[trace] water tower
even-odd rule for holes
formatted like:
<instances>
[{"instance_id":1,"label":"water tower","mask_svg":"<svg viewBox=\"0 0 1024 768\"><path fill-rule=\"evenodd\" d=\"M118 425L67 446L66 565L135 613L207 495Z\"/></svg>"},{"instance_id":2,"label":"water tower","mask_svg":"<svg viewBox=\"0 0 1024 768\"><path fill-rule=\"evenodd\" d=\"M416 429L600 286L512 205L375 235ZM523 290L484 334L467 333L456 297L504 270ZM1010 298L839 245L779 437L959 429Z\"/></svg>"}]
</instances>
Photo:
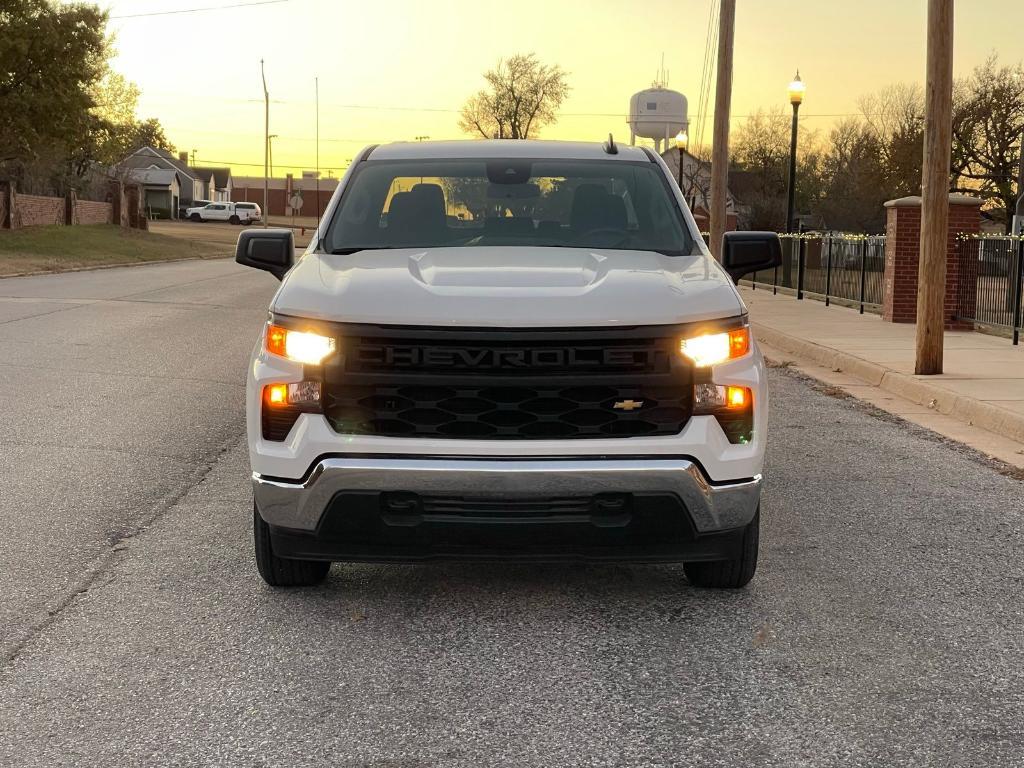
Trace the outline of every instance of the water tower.
<instances>
[{"instance_id":1,"label":"water tower","mask_svg":"<svg viewBox=\"0 0 1024 768\"><path fill-rule=\"evenodd\" d=\"M629 124L631 132L631 144L635 143L635 137L654 139L656 151L661 153L664 149L670 148L669 141L682 130L688 130L687 99L683 94L665 87L667 80L667 72L662 69L651 87L635 94L630 98Z\"/></svg>"}]
</instances>

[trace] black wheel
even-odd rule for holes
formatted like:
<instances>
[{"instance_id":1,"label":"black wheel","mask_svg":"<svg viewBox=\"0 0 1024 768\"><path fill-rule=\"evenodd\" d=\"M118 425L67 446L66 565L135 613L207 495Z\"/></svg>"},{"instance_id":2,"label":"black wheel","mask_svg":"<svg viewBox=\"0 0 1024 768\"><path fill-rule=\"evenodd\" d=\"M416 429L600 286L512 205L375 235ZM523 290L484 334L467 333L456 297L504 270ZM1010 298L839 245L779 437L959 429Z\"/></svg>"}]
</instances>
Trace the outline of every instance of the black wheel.
<instances>
[{"instance_id":1,"label":"black wheel","mask_svg":"<svg viewBox=\"0 0 1024 768\"><path fill-rule=\"evenodd\" d=\"M240 220L238 216L236 215L232 215L229 219L229 223L233 225L236 225L240 224Z\"/></svg>"},{"instance_id":2,"label":"black wheel","mask_svg":"<svg viewBox=\"0 0 1024 768\"><path fill-rule=\"evenodd\" d=\"M744 530L740 558L724 561L684 563L684 573L691 584L697 587L735 589L745 587L755 575L758 557L759 535L759 508L753 519Z\"/></svg>"},{"instance_id":3,"label":"black wheel","mask_svg":"<svg viewBox=\"0 0 1024 768\"><path fill-rule=\"evenodd\" d=\"M256 561L259 572L266 583L273 587L311 586L321 583L329 573L331 562L322 561L292 560L278 557L273 553L268 524L262 519L254 502L253 508L254 516L254 536Z\"/></svg>"},{"instance_id":4,"label":"black wheel","mask_svg":"<svg viewBox=\"0 0 1024 768\"><path fill-rule=\"evenodd\" d=\"M201 220L201 216L197 213L192 213L189 217L190 220L194 222L200 222Z\"/></svg>"}]
</instances>

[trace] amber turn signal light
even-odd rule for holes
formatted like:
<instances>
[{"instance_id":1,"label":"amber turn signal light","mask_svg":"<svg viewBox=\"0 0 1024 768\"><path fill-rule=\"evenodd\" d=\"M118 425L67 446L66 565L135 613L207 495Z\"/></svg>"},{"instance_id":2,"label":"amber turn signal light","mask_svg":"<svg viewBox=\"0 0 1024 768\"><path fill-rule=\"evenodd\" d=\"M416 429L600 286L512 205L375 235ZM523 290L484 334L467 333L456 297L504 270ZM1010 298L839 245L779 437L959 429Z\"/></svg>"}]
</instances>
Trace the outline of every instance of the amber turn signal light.
<instances>
[{"instance_id":1,"label":"amber turn signal light","mask_svg":"<svg viewBox=\"0 0 1024 768\"><path fill-rule=\"evenodd\" d=\"M264 388L265 399L268 404L272 406L284 406L288 405L288 384L274 384L269 385Z\"/></svg>"},{"instance_id":2,"label":"amber turn signal light","mask_svg":"<svg viewBox=\"0 0 1024 768\"><path fill-rule=\"evenodd\" d=\"M728 386L726 389L726 408L743 408L749 405L751 400L751 394L748 388L742 387Z\"/></svg>"}]
</instances>

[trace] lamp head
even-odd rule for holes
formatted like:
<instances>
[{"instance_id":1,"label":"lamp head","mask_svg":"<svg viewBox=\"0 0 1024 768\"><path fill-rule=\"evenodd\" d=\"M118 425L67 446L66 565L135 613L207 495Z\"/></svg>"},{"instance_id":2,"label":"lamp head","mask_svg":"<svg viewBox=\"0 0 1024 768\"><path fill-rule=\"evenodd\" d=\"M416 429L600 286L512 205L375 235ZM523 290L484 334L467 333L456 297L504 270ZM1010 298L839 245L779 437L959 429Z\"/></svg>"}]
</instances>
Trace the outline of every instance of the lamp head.
<instances>
[{"instance_id":1,"label":"lamp head","mask_svg":"<svg viewBox=\"0 0 1024 768\"><path fill-rule=\"evenodd\" d=\"M796 105L801 104L806 88L805 83L801 80L798 69L793 80L789 85L788 90L789 98L791 104Z\"/></svg>"}]
</instances>

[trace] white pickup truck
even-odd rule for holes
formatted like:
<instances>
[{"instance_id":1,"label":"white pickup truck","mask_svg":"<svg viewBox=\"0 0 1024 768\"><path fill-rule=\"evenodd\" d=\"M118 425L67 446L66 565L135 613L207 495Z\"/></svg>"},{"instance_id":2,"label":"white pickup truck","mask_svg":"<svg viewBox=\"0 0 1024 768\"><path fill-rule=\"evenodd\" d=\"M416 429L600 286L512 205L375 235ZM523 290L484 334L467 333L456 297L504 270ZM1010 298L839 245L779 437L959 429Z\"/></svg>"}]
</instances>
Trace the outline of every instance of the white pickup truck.
<instances>
[{"instance_id":1,"label":"white pickup truck","mask_svg":"<svg viewBox=\"0 0 1024 768\"><path fill-rule=\"evenodd\" d=\"M242 225L260 222L262 215L259 205L255 203L239 202L211 202L200 206L188 208L185 213L187 219L196 222L218 221Z\"/></svg>"},{"instance_id":2,"label":"white pickup truck","mask_svg":"<svg viewBox=\"0 0 1024 768\"><path fill-rule=\"evenodd\" d=\"M723 238L721 266L711 257L668 169L656 153L610 141L606 144L524 141L404 142L365 149L341 181L306 252L296 261L291 230L248 230L240 235L235 259L282 279L248 369L247 409L257 568L271 586L312 585L324 579L332 561L408 562L435 559L575 560L684 563L686 578L697 586L738 588L755 575L768 399L765 370L734 281L746 273L779 265L781 249L773 233L731 232Z\"/></svg>"}]
</instances>

